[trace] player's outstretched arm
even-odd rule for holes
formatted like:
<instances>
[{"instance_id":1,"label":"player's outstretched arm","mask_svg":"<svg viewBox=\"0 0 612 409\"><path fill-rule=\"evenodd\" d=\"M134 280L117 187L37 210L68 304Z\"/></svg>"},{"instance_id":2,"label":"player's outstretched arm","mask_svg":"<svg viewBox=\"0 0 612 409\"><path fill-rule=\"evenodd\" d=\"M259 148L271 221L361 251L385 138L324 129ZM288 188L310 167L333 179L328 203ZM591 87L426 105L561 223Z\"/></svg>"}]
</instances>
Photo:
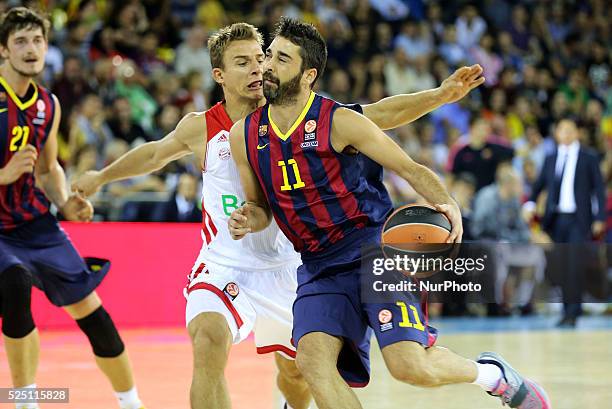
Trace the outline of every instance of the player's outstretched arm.
<instances>
[{"instance_id":1,"label":"player's outstretched arm","mask_svg":"<svg viewBox=\"0 0 612 409\"><path fill-rule=\"evenodd\" d=\"M93 216L93 207L89 201L77 195L68 195L65 173L57 159L58 144L57 140L57 136L61 115L61 107L57 98L54 94L52 97L55 103L55 111L51 130L43 149L38 157L35 169L35 174L38 182L45 194L49 199L60 211L67 220L78 221L90 221Z\"/></svg>"},{"instance_id":2,"label":"player's outstretched arm","mask_svg":"<svg viewBox=\"0 0 612 409\"><path fill-rule=\"evenodd\" d=\"M149 142L136 147L123 155L100 171L89 171L78 177L72 183L72 190L87 196L92 195L104 185L114 181L125 179L150 173L162 168L170 162L193 152L196 148L204 154L206 137L205 133L206 125L204 115L199 113L190 113L181 120L175 129L159 141Z\"/></svg>"},{"instance_id":3,"label":"player's outstretched arm","mask_svg":"<svg viewBox=\"0 0 612 409\"><path fill-rule=\"evenodd\" d=\"M393 129L411 122L447 103L456 102L465 96L473 89L484 83L485 79L482 75L483 71L482 67L477 64L469 67L465 66L458 69L446 79L442 83L439 87L432 89L410 94L401 94L385 98L375 103L363 106L363 114L382 129Z\"/></svg>"},{"instance_id":4,"label":"player's outstretched arm","mask_svg":"<svg viewBox=\"0 0 612 409\"><path fill-rule=\"evenodd\" d=\"M374 123L364 116L345 108L339 108L334 115L332 126L332 146L338 152L342 152L347 146L351 146L369 157L387 169L393 171L410 183L416 191L432 204L447 215L452 225L452 231L448 242L460 241L462 236L462 223L460 211L456 203L451 197L436 174L426 167L415 162L389 137L382 132Z\"/></svg>"},{"instance_id":5,"label":"player's outstretched arm","mask_svg":"<svg viewBox=\"0 0 612 409\"><path fill-rule=\"evenodd\" d=\"M230 132L230 141L232 156L237 166L240 176L242 186L245 193L246 204L232 213L228 222L230 233L235 240L243 238L247 233L260 231L266 228L271 222L272 217L271 212L263 191L256 176L247 159L244 132L244 120L239 120L232 128Z\"/></svg>"}]
</instances>

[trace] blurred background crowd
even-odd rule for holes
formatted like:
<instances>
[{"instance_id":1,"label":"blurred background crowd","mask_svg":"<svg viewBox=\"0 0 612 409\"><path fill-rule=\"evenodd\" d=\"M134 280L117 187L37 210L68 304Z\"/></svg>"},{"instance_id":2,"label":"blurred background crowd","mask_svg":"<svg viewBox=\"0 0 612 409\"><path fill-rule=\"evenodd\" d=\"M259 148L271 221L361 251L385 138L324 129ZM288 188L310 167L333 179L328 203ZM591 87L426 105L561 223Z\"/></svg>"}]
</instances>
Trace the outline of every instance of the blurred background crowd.
<instances>
[{"instance_id":1,"label":"blurred background crowd","mask_svg":"<svg viewBox=\"0 0 612 409\"><path fill-rule=\"evenodd\" d=\"M549 153L555 150L554 127L560 119L570 117L577 125L580 144L596 153L606 192L607 232L593 238L612 242L612 91L611 82L612 10L605 0L570 1L538 0L507 1L359 0L51 0L25 2L29 6L47 9L53 26L43 83L57 95L64 109L60 132L60 157L69 177L104 166L134 146L166 136L187 112L205 110L222 98L221 89L213 82L206 40L212 32L232 22L247 21L258 27L266 40L282 14L313 23L328 41L329 65L316 90L341 102L371 103L391 95L416 92L436 87L459 66L477 63L483 67L487 82L458 103L446 105L416 122L389 133L417 161L433 169L443 179L464 212L466 238L516 242L549 241L535 222L522 222L520 205L527 199ZM200 167L191 157L172 164L156 174L111 184L94 199L99 220L145 221L199 221ZM414 191L401 179L388 172L385 181L397 205L418 200ZM1 1L4 9L24 2Z\"/></svg>"},{"instance_id":2,"label":"blurred background crowd","mask_svg":"<svg viewBox=\"0 0 612 409\"><path fill-rule=\"evenodd\" d=\"M491 0L473 1L381 0L132 0L124 1L88 0L25 2L29 5L48 10L53 26L43 83L59 97L63 107L60 157L70 176L105 165L135 145L160 138L172 130L186 112L205 110L223 97L213 80L206 42L210 33L231 22L246 21L259 27L267 41L274 25L283 14L314 23L328 40L329 56L328 68L317 90L339 101L369 103L394 94L415 92L435 87L459 66L478 63L484 67L486 83L460 102L444 106L424 118L390 133L413 158L435 170L447 183L468 216L473 209L474 198L482 188L494 182L497 164L510 161L522 184L520 199L527 197L548 153L554 149L553 126L557 120L569 115L578 121L581 143L597 151L608 190L608 207L612 207L612 165L611 10L605 1ZM173 191L197 204L199 197L199 166L190 159L169 166L158 174L112 185L97 200L99 218L129 220L166 220L163 209L129 202L154 202ZM391 173L386 180L397 204L416 200L414 192ZM191 221L198 213L184 207L180 218ZM485 160L472 160L472 156L484 150ZM5 9L19 2L2 1Z\"/></svg>"}]
</instances>

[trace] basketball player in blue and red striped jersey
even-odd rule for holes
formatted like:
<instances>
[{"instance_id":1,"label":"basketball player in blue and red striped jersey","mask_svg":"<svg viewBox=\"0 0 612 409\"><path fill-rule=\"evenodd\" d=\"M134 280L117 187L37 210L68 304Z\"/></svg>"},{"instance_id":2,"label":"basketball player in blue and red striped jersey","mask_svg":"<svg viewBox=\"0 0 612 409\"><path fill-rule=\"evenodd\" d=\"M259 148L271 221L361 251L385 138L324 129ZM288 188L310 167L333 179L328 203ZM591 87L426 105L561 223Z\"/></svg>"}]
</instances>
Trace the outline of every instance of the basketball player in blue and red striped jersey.
<instances>
[{"instance_id":1,"label":"basketball player in blue and red striped jersey","mask_svg":"<svg viewBox=\"0 0 612 409\"><path fill-rule=\"evenodd\" d=\"M92 194L106 183L152 172L183 156L193 154L201 165L203 186L202 192L203 212L202 234L203 245L190 274L186 290L186 322L193 348L193 370L190 396L192 409L230 409L231 403L225 373L232 345L243 341L253 332L257 353L273 353L278 368L277 385L285 400L283 409L308 409L311 399L308 386L295 365L295 346L290 342L293 323L292 308L296 295L299 256L275 224L245 240L234 241L223 227L227 224L232 211L238 208L245 198L235 164L231 159L228 136L233 123L265 104L262 81L264 55L261 35L255 27L246 23L235 23L213 33L208 40L213 79L222 87L224 99L205 112L193 112L186 115L170 133L160 140L138 146L100 171L90 171L73 181L72 188L86 196ZM459 68L437 88L417 93L392 96L368 105L350 105L384 129L394 128L413 121L440 106L460 99L481 82L477 77L483 71L479 65ZM475 75L474 82L465 82L460 79ZM378 169L372 168L372 181L378 177Z\"/></svg>"},{"instance_id":2,"label":"basketball player in blue and red striped jersey","mask_svg":"<svg viewBox=\"0 0 612 409\"><path fill-rule=\"evenodd\" d=\"M388 193L374 177L381 166L395 172L411 184L419 194L447 215L453 226L449 241L460 242L462 234L461 213L436 175L427 168L416 163L367 118L313 92L312 88L325 67L327 52L325 42L313 26L284 17L277 27L274 40L266 51L264 66L264 93L268 103L234 125L230 133L230 142L247 200L246 205L234 212L229 221L230 232L236 240L263 229L274 219L301 254L303 264L298 270L297 297L293 307L294 317L293 340L297 347L297 366L307 381L319 409L356 409L362 407L349 385L365 385L369 380L369 337L374 331L388 369L395 378L414 385L427 387L459 383L476 383L511 407L526 409L549 409L550 405L543 390L535 383L524 378L495 353L482 353L477 362L460 357L447 349L435 346L435 331L427 326L419 303L408 297L378 304L361 302L360 290L361 246L379 243L382 225L392 209ZM401 306L414 312L410 325L400 325L404 319Z\"/></svg>"},{"instance_id":3,"label":"basketball player in blue and red striped jersey","mask_svg":"<svg viewBox=\"0 0 612 409\"><path fill-rule=\"evenodd\" d=\"M0 67L0 314L2 318L2 330L14 387L35 388L35 377L38 363L39 337L30 311L31 289L33 285L41 289L53 304L64 308L74 319L89 339L98 365L111 382L122 409L142 409L133 381L130 364L121 338L95 291L108 270L108 262L104 260L83 260L49 211L52 202L67 220L90 221L93 214L93 208L87 200L77 195L68 196L64 172L57 160L57 132L60 120L60 105L56 97L32 80L43 70L47 46L48 21L36 12L19 6L10 10L2 16L0 28L0 53L4 62ZM17 408L37 408L36 403L17 403Z\"/></svg>"}]
</instances>

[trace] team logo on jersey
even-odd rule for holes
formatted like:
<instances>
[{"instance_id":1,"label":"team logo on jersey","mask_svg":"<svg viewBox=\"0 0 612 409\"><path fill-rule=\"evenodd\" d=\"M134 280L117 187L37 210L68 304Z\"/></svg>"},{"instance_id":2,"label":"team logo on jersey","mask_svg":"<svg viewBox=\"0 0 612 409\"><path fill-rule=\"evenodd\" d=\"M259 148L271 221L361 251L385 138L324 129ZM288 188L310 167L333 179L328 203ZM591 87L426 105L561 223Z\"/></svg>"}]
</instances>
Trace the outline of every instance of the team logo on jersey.
<instances>
[{"instance_id":1,"label":"team logo on jersey","mask_svg":"<svg viewBox=\"0 0 612 409\"><path fill-rule=\"evenodd\" d=\"M233 282L230 282L225 286L224 291L231 299L233 301L239 294L239 289L238 285Z\"/></svg>"},{"instance_id":2,"label":"team logo on jersey","mask_svg":"<svg viewBox=\"0 0 612 409\"><path fill-rule=\"evenodd\" d=\"M217 143L226 142L228 141L228 138L226 133L221 133L221 136L218 138Z\"/></svg>"},{"instance_id":3,"label":"team logo on jersey","mask_svg":"<svg viewBox=\"0 0 612 409\"><path fill-rule=\"evenodd\" d=\"M393 315L391 311L387 309L382 309L379 313L378 317L380 325L380 331L383 332L393 329L393 324L392 319Z\"/></svg>"},{"instance_id":4,"label":"team logo on jersey","mask_svg":"<svg viewBox=\"0 0 612 409\"><path fill-rule=\"evenodd\" d=\"M7 98L7 94L4 92L0 92L0 102L6 102Z\"/></svg>"},{"instance_id":5,"label":"team logo on jersey","mask_svg":"<svg viewBox=\"0 0 612 409\"><path fill-rule=\"evenodd\" d=\"M267 134L268 130L268 125L260 125L258 130L258 134L259 136L263 136Z\"/></svg>"},{"instance_id":6,"label":"team logo on jersey","mask_svg":"<svg viewBox=\"0 0 612 409\"><path fill-rule=\"evenodd\" d=\"M218 155L221 160L229 160L231 157L231 153L230 148L226 147L223 147L218 151Z\"/></svg>"},{"instance_id":7,"label":"team logo on jersey","mask_svg":"<svg viewBox=\"0 0 612 409\"><path fill-rule=\"evenodd\" d=\"M316 128L316 121L314 120L310 120L305 123L304 129L306 133L313 133Z\"/></svg>"}]
</instances>

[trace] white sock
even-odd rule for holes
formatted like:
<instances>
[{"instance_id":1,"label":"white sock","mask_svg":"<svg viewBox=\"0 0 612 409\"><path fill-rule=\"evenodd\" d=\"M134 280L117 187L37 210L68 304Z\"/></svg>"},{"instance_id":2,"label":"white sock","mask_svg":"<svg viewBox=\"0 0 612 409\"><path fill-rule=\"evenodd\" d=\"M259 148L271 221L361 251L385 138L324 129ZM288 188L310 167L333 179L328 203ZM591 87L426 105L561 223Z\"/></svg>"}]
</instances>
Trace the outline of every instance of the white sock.
<instances>
[{"instance_id":1,"label":"white sock","mask_svg":"<svg viewBox=\"0 0 612 409\"><path fill-rule=\"evenodd\" d=\"M503 374L501 370L497 365L493 364L484 364L473 362L477 365L478 374L476 380L472 383L480 386L486 391L490 392L494 390L499 386L499 382L502 378Z\"/></svg>"},{"instance_id":2,"label":"white sock","mask_svg":"<svg viewBox=\"0 0 612 409\"><path fill-rule=\"evenodd\" d=\"M16 409L39 409L39 406L35 403L16 403ZM23 387L17 388L15 389L35 389L37 386L35 382L34 384L28 385Z\"/></svg>"},{"instance_id":3,"label":"white sock","mask_svg":"<svg viewBox=\"0 0 612 409\"><path fill-rule=\"evenodd\" d=\"M120 409L139 409L142 407L142 403L139 398L136 386L127 391L123 392L114 392L119 402Z\"/></svg>"}]
</instances>

